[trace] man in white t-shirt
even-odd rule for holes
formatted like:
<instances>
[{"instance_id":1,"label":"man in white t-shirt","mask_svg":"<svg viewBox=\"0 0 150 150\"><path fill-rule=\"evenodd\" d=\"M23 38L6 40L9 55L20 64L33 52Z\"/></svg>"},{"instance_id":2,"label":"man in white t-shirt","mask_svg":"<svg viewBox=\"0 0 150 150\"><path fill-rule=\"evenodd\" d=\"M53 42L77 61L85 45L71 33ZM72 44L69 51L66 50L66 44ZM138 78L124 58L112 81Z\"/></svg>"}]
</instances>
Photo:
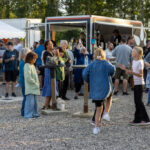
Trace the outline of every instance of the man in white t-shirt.
<instances>
[{"instance_id":1,"label":"man in white t-shirt","mask_svg":"<svg viewBox=\"0 0 150 150\"><path fill-rule=\"evenodd\" d=\"M18 52L21 51L23 47L21 43L20 42L19 38L15 38L14 42L15 44L14 49L18 51Z\"/></svg>"}]
</instances>

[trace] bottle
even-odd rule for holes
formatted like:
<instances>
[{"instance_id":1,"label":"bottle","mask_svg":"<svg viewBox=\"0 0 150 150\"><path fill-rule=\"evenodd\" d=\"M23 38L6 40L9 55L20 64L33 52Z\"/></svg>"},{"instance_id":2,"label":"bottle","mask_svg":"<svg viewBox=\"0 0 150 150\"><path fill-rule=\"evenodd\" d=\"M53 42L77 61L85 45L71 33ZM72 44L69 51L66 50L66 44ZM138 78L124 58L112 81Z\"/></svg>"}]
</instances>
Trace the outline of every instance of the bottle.
<instances>
[{"instance_id":1,"label":"bottle","mask_svg":"<svg viewBox=\"0 0 150 150\"><path fill-rule=\"evenodd\" d=\"M119 44L118 37L116 40L116 45L118 45Z\"/></svg>"},{"instance_id":2,"label":"bottle","mask_svg":"<svg viewBox=\"0 0 150 150\"><path fill-rule=\"evenodd\" d=\"M77 58L75 58L74 61L74 65L78 64L77 63Z\"/></svg>"},{"instance_id":3,"label":"bottle","mask_svg":"<svg viewBox=\"0 0 150 150\"><path fill-rule=\"evenodd\" d=\"M88 65L88 56L85 56L85 65Z\"/></svg>"}]
</instances>

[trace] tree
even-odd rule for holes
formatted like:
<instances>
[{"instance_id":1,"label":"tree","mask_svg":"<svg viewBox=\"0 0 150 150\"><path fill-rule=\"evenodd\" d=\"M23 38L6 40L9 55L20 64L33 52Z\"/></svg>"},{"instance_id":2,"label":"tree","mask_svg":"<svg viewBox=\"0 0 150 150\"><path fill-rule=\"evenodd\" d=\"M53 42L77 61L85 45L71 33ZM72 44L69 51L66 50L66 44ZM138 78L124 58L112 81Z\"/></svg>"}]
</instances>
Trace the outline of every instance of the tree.
<instances>
[{"instance_id":1,"label":"tree","mask_svg":"<svg viewBox=\"0 0 150 150\"><path fill-rule=\"evenodd\" d=\"M60 7L60 1L58 0L47 0L46 14L44 15L49 16L56 16L61 15L61 13L59 9Z\"/></svg>"},{"instance_id":2,"label":"tree","mask_svg":"<svg viewBox=\"0 0 150 150\"><path fill-rule=\"evenodd\" d=\"M31 18L45 18L45 8L47 5L47 1L45 0L26 0L26 2L23 0L16 0L16 6L14 10L14 11L18 18L26 18L24 17Z\"/></svg>"},{"instance_id":3,"label":"tree","mask_svg":"<svg viewBox=\"0 0 150 150\"><path fill-rule=\"evenodd\" d=\"M0 3L1 13L0 14L0 18L4 19L5 18L12 18L10 17L14 16L13 11L14 6L13 8L14 4L14 1L10 0L1 0Z\"/></svg>"},{"instance_id":4,"label":"tree","mask_svg":"<svg viewBox=\"0 0 150 150\"><path fill-rule=\"evenodd\" d=\"M54 16L61 15L61 11L59 10L60 6L60 1L58 0L24 0L2 0L0 1L0 5L1 11L0 18L42 18L44 21L46 16Z\"/></svg>"},{"instance_id":5,"label":"tree","mask_svg":"<svg viewBox=\"0 0 150 150\"><path fill-rule=\"evenodd\" d=\"M26 18L24 17L31 18L42 18L44 21L46 16L59 16L63 14L65 15L103 15L101 16L115 17L129 19L136 19L140 20L145 24L143 25L148 25L148 23L150 16L150 1L148 0L133 0L135 1L129 0L0 0L0 8L1 12L0 14L0 18ZM64 13L64 8L65 10L65 14Z\"/></svg>"},{"instance_id":6,"label":"tree","mask_svg":"<svg viewBox=\"0 0 150 150\"><path fill-rule=\"evenodd\" d=\"M146 26L148 23L148 19L150 16L150 1L148 0L137 0L133 1L129 0L63 0L61 1L64 6L66 10L66 15L99 15L111 17L114 17L137 20L135 19L141 20Z\"/></svg>"}]
</instances>

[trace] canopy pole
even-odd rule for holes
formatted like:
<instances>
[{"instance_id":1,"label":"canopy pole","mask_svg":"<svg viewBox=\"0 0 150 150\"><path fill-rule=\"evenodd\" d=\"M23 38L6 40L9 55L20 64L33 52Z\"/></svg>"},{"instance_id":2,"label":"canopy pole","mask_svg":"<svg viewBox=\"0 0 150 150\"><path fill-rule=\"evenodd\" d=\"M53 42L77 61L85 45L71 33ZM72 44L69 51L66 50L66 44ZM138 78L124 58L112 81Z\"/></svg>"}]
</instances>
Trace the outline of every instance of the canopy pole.
<instances>
[{"instance_id":1,"label":"canopy pole","mask_svg":"<svg viewBox=\"0 0 150 150\"><path fill-rule=\"evenodd\" d=\"M55 41L55 32L56 31L52 30L52 40Z\"/></svg>"}]
</instances>

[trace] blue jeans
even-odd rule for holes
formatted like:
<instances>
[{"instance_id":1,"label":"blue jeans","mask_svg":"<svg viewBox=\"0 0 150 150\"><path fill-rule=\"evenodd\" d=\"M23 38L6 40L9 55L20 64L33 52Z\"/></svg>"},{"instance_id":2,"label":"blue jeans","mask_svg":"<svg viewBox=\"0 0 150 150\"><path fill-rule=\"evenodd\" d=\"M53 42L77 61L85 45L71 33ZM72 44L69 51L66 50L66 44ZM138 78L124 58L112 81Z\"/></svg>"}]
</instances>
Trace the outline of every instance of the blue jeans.
<instances>
[{"instance_id":1,"label":"blue jeans","mask_svg":"<svg viewBox=\"0 0 150 150\"><path fill-rule=\"evenodd\" d=\"M149 88L148 95L148 104L150 104L150 90Z\"/></svg>"},{"instance_id":2,"label":"blue jeans","mask_svg":"<svg viewBox=\"0 0 150 150\"><path fill-rule=\"evenodd\" d=\"M37 100L37 96L32 94L28 94L30 95L26 95L25 107L24 112L24 117L27 118L32 118L39 117L38 112Z\"/></svg>"},{"instance_id":3,"label":"blue jeans","mask_svg":"<svg viewBox=\"0 0 150 150\"><path fill-rule=\"evenodd\" d=\"M21 110L21 116L24 116L24 111L26 98L25 93L25 86L20 83L19 84L21 85L23 98Z\"/></svg>"}]
</instances>

